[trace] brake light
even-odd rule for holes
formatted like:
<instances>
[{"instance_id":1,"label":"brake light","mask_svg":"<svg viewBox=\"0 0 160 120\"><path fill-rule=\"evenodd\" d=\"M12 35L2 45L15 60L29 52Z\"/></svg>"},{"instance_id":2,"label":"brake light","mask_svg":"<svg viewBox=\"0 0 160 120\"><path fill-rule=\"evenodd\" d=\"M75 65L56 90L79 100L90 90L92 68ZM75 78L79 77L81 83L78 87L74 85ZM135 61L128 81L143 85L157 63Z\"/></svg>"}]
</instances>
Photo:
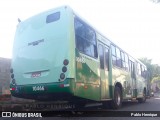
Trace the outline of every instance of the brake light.
<instances>
[{"instance_id":1,"label":"brake light","mask_svg":"<svg viewBox=\"0 0 160 120\"><path fill-rule=\"evenodd\" d=\"M10 88L11 91L15 91L17 89L15 88Z\"/></svg>"},{"instance_id":2,"label":"brake light","mask_svg":"<svg viewBox=\"0 0 160 120\"><path fill-rule=\"evenodd\" d=\"M63 73L60 74L60 78L59 81L64 81L65 77L65 72L67 72L67 65L69 64L69 60L67 59L66 58L63 62L64 67L63 65L62 70Z\"/></svg>"},{"instance_id":3,"label":"brake light","mask_svg":"<svg viewBox=\"0 0 160 120\"><path fill-rule=\"evenodd\" d=\"M60 84L59 87L63 88L64 86L64 84Z\"/></svg>"},{"instance_id":4,"label":"brake light","mask_svg":"<svg viewBox=\"0 0 160 120\"><path fill-rule=\"evenodd\" d=\"M60 84L59 87L64 88L65 87L69 87L71 85L67 84Z\"/></svg>"},{"instance_id":5,"label":"brake light","mask_svg":"<svg viewBox=\"0 0 160 120\"><path fill-rule=\"evenodd\" d=\"M65 59L63 62L63 63L65 66L69 64L69 60Z\"/></svg>"}]
</instances>

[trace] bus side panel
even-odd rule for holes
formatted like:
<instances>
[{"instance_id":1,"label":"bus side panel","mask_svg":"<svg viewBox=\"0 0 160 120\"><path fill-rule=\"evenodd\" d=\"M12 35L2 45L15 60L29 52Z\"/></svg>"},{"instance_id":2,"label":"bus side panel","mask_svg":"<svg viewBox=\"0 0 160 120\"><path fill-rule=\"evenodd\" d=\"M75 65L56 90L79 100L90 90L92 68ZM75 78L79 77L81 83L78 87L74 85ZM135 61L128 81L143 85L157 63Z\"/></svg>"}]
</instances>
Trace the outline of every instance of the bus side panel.
<instances>
[{"instance_id":1,"label":"bus side panel","mask_svg":"<svg viewBox=\"0 0 160 120\"><path fill-rule=\"evenodd\" d=\"M131 93L132 89L132 81L130 75L130 73L117 67L114 67L113 65L112 71L113 75L113 79L112 79L114 84L119 83L122 85L123 91L123 99L131 98L132 96L132 91Z\"/></svg>"},{"instance_id":2,"label":"bus side panel","mask_svg":"<svg viewBox=\"0 0 160 120\"><path fill-rule=\"evenodd\" d=\"M137 76L136 84L137 88L137 98L139 98L143 97L143 91L145 87L146 89L146 86L145 79L142 77L138 75Z\"/></svg>"},{"instance_id":3,"label":"bus side panel","mask_svg":"<svg viewBox=\"0 0 160 120\"><path fill-rule=\"evenodd\" d=\"M99 63L91 58L82 54L77 51L79 50L76 50L76 89L75 94L76 96L92 100L98 100L96 101L100 100L100 79L99 75L100 77L99 68L98 70L99 66Z\"/></svg>"}]
</instances>

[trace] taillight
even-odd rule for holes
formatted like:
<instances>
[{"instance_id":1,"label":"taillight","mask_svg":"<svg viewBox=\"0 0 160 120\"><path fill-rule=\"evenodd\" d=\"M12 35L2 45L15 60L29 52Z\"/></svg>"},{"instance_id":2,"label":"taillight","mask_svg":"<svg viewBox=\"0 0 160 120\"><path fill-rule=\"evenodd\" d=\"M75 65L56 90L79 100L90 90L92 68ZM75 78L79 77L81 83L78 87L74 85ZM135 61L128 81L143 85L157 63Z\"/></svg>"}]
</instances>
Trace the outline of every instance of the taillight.
<instances>
[{"instance_id":1,"label":"taillight","mask_svg":"<svg viewBox=\"0 0 160 120\"><path fill-rule=\"evenodd\" d=\"M13 79L14 78L14 74L11 74L11 78Z\"/></svg>"},{"instance_id":2,"label":"taillight","mask_svg":"<svg viewBox=\"0 0 160 120\"><path fill-rule=\"evenodd\" d=\"M60 84L59 87L64 88L65 87L69 87L71 85L67 84Z\"/></svg>"},{"instance_id":3,"label":"taillight","mask_svg":"<svg viewBox=\"0 0 160 120\"><path fill-rule=\"evenodd\" d=\"M13 73L13 69L11 67L10 72L11 73Z\"/></svg>"},{"instance_id":4,"label":"taillight","mask_svg":"<svg viewBox=\"0 0 160 120\"><path fill-rule=\"evenodd\" d=\"M17 89L15 88L10 88L11 91L15 91Z\"/></svg>"},{"instance_id":5,"label":"taillight","mask_svg":"<svg viewBox=\"0 0 160 120\"><path fill-rule=\"evenodd\" d=\"M64 67L63 65L62 70L63 73L60 74L60 78L59 81L63 81L65 78L65 74L67 71L67 65L69 64L69 60L67 59L66 58L63 62Z\"/></svg>"},{"instance_id":6,"label":"taillight","mask_svg":"<svg viewBox=\"0 0 160 120\"><path fill-rule=\"evenodd\" d=\"M62 81L65 77L65 74L63 73L60 74L60 78Z\"/></svg>"},{"instance_id":7,"label":"taillight","mask_svg":"<svg viewBox=\"0 0 160 120\"><path fill-rule=\"evenodd\" d=\"M69 60L65 59L63 62L63 63L66 67L69 63Z\"/></svg>"},{"instance_id":8,"label":"taillight","mask_svg":"<svg viewBox=\"0 0 160 120\"><path fill-rule=\"evenodd\" d=\"M12 84L16 84L16 82L14 78L12 81Z\"/></svg>"},{"instance_id":9,"label":"taillight","mask_svg":"<svg viewBox=\"0 0 160 120\"><path fill-rule=\"evenodd\" d=\"M59 87L63 88L64 86L64 84L60 84Z\"/></svg>"},{"instance_id":10,"label":"taillight","mask_svg":"<svg viewBox=\"0 0 160 120\"><path fill-rule=\"evenodd\" d=\"M13 68L10 69L11 77L10 75L11 79L11 82L14 86L16 83L15 76L13 72L14 72ZM14 88L13 87L13 89L14 89Z\"/></svg>"},{"instance_id":11,"label":"taillight","mask_svg":"<svg viewBox=\"0 0 160 120\"><path fill-rule=\"evenodd\" d=\"M62 72L66 73L65 72L67 71L67 67L65 65L62 69Z\"/></svg>"}]
</instances>

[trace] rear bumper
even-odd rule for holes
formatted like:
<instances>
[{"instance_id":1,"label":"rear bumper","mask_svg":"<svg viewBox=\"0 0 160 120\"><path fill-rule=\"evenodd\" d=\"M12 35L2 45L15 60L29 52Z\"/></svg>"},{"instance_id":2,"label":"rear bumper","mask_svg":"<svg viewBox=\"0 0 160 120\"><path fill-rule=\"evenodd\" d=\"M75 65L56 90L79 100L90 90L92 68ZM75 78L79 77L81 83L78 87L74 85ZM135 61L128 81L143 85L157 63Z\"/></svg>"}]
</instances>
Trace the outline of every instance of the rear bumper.
<instances>
[{"instance_id":1,"label":"rear bumper","mask_svg":"<svg viewBox=\"0 0 160 120\"><path fill-rule=\"evenodd\" d=\"M73 94L73 87L71 81L72 80L66 79L65 81L57 83L49 83L28 85L13 85L9 86L11 87L11 92L12 96L18 97L21 98L31 99L40 100L68 100L72 98Z\"/></svg>"},{"instance_id":2,"label":"rear bumper","mask_svg":"<svg viewBox=\"0 0 160 120\"><path fill-rule=\"evenodd\" d=\"M25 93L27 94L21 94L13 93L12 95L15 97L27 99L31 99L43 101L72 101L70 100L74 97L73 96L71 93L61 92L53 93L55 92L51 93L44 93L30 94Z\"/></svg>"}]
</instances>

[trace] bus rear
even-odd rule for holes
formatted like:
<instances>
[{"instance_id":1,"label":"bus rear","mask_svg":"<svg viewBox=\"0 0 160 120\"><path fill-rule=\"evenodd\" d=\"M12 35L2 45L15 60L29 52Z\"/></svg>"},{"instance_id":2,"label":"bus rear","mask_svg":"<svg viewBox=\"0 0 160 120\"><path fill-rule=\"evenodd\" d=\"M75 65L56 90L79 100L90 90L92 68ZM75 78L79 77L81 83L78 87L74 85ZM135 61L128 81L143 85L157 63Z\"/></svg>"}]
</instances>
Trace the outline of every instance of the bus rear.
<instances>
[{"instance_id":1,"label":"bus rear","mask_svg":"<svg viewBox=\"0 0 160 120\"><path fill-rule=\"evenodd\" d=\"M47 98L54 92L69 93L73 92L70 87L70 78L74 78L74 72L73 68L75 67L74 58L74 47L73 28L71 9L65 6L60 8L55 9L39 14L28 19L18 24L14 42L13 51L12 65L11 72L11 80L10 89L13 96L25 98L41 99L41 97Z\"/></svg>"}]
</instances>

